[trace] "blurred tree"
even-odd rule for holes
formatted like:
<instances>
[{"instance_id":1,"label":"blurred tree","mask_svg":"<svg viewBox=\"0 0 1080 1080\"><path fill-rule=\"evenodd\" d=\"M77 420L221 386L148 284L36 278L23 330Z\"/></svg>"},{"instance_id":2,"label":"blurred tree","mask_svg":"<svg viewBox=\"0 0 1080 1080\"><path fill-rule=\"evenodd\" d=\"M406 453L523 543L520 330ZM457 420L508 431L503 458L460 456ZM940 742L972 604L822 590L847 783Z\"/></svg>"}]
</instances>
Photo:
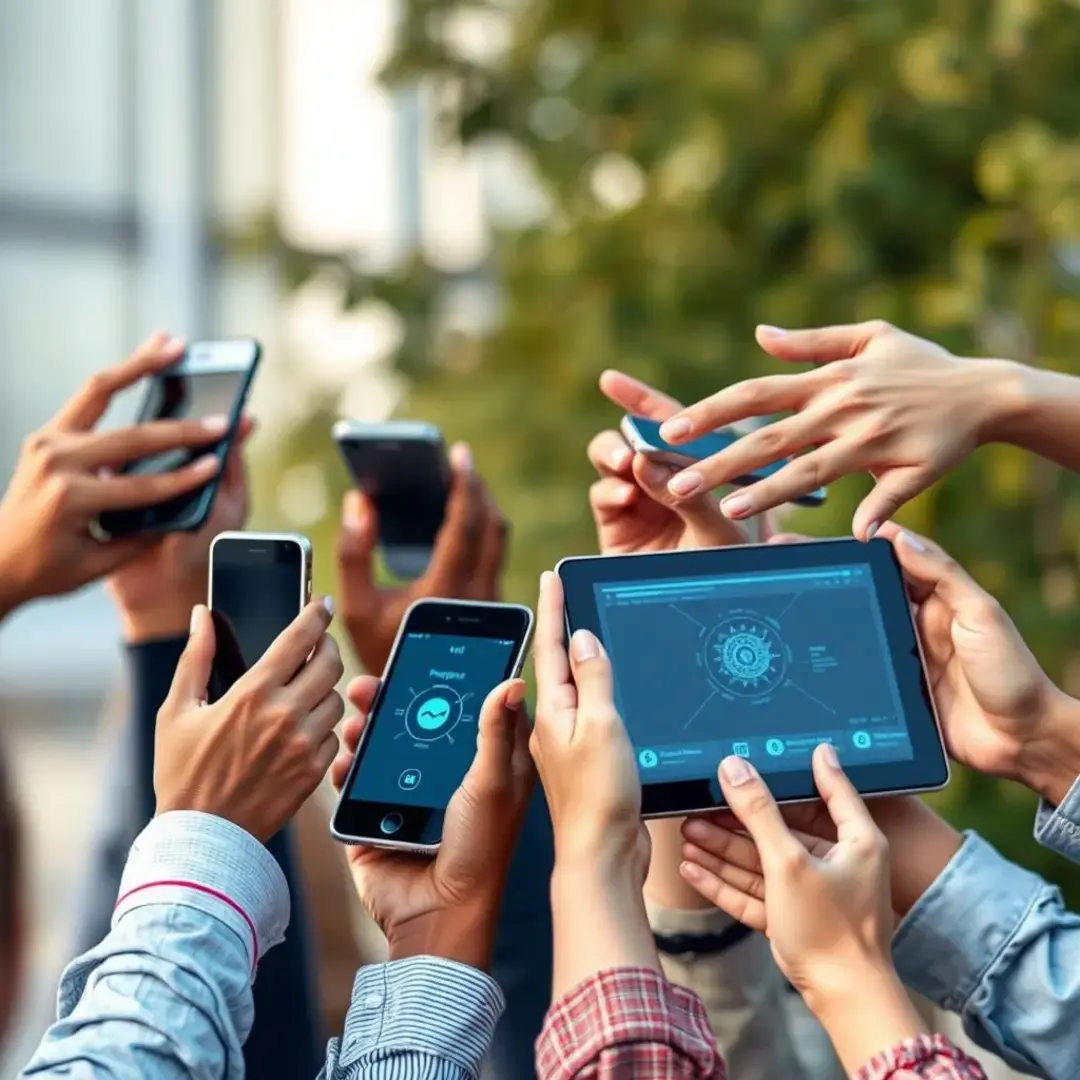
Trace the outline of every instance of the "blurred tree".
<instances>
[{"instance_id":1,"label":"blurred tree","mask_svg":"<svg viewBox=\"0 0 1080 1080\"><path fill-rule=\"evenodd\" d=\"M515 526L510 592L528 600L537 573L567 553L594 551L584 447L591 434L619 418L595 390L598 373L615 365L689 400L776 366L754 348L755 323L797 326L882 317L964 354L1004 355L1080 373L1080 4L1066 0L586 0L404 0L397 50L386 77L424 86L440 104L447 138L510 144L523 153L552 212L542 224L497 232L489 264L501 308L496 324L473 337L442 332L439 278L419 257L391 278L367 279L337 260L347 305L377 298L398 308L406 330L396 362L413 380L408 412L440 423L450 438L466 437ZM904 520L936 537L1001 598L1048 670L1080 691L1080 613L1076 558L1080 537L1080 481L1009 448L991 446L907 509ZM938 800L957 823L976 826L1011 856L1062 882L1080 903L1080 877L1031 843L1032 801L1026 792L962 773ZM793 525L819 535L843 533L867 481L855 476L835 486L825 509L800 512ZM506 45L481 55L463 48L462 18ZM296 281L328 262L291 250L285 264Z\"/></svg>"}]
</instances>

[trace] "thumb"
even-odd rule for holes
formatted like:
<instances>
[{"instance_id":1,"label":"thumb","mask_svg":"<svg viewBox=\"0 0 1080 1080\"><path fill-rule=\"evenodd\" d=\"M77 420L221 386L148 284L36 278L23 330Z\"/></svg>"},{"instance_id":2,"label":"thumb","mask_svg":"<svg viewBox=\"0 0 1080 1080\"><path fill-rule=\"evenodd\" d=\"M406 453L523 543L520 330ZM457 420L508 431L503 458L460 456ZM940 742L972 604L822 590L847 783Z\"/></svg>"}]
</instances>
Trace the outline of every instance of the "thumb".
<instances>
[{"instance_id":1,"label":"thumb","mask_svg":"<svg viewBox=\"0 0 1080 1080\"><path fill-rule=\"evenodd\" d=\"M196 605L192 612L190 635L186 646L178 662L169 696L174 703L182 705L200 704L206 700L209 682L216 650L216 636L212 617L205 605Z\"/></svg>"},{"instance_id":2,"label":"thumb","mask_svg":"<svg viewBox=\"0 0 1080 1080\"><path fill-rule=\"evenodd\" d=\"M853 536L861 540L870 541L884 523L890 520L903 505L926 489L935 480L929 469L923 466L906 466L890 469L878 477L874 487L857 508L852 523Z\"/></svg>"},{"instance_id":3,"label":"thumb","mask_svg":"<svg viewBox=\"0 0 1080 1080\"><path fill-rule=\"evenodd\" d=\"M374 579L373 556L378 534L378 523L375 508L361 492L353 490L346 493L343 501L342 524L338 537L337 548L339 591L343 618L365 617L377 602L377 591Z\"/></svg>"},{"instance_id":4,"label":"thumb","mask_svg":"<svg viewBox=\"0 0 1080 1080\"><path fill-rule=\"evenodd\" d=\"M840 765L834 747L824 742L815 749L812 760L812 770L816 786L829 815L836 827L838 840L849 841L859 836L875 832L877 828L864 802Z\"/></svg>"},{"instance_id":5,"label":"thumb","mask_svg":"<svg viewBox=\"0 0 1080 1080\"><path fill-rule=\"evenodd\" d=\"M686 525L710 537L713 546L732 546L746 543L748 538L739 525L725 516L720 509L719 502L710 491L690 499L677 499L667 488L668 481L678 470L653 461L641 454L636 454L633 463L633 475L639 486L653 501L675 513Z\"/></svg>"},{"instance_id":6,"label":"thumb","mask_svg":"<svg viewBox=\"0 0 1080 1080\"><path fill-rule=\"evenodd\" d=\"M787 330L771 326L759 325L755 332L756 341L770 355L786 361L823 364L849 358L859 354L879 330L881 325L876 322L863 323L812 329Z\"/></svg>"},{"instance_id":7,"label":"thumb","mask_svg":"<svg viewBox=\"0 0 1080 1080\"><path fill-rule=\"evenodd\" d=\"M769 866L776 866L780 860L793 855L800 857L805 854L805 848L794 838L783 819L780 810L763 779L750 762L741 757L729 756L720 764L719 777L724 796L730 808L757 846L763 867L767 875Z\"/></svg>"},{"instance_id":8,"label":"thumb","mask_svg":"<svg viewBox=\"0 0 1080 1080\"><path fill-rule=\"evenodd\" d=\"M513 769L513 758L516 742L516 724L526 691L526 683L520 679L512 679L498 685L487 696L479 713L476 754L469 771L472 781L491 787L500 786L510 781Z\"/></svg>"},{"instance_id":9,"label":"thumb","mask_svg":"<svg viewBox=\"0 0 1080 1080\"><path fill-rule=\"evenodd\" d=\"M988 602L996 603L966 572L956 561L937 545L924 537L888 523L881 531L881 536L892 541L895 554L905 575L913 585L911 591L916 602L921 603L931 594L936 594L950 610L955 618L960 617L963 622L965 614L977 616L979 609L984 608Z\"/></svg>"}]
</instances>

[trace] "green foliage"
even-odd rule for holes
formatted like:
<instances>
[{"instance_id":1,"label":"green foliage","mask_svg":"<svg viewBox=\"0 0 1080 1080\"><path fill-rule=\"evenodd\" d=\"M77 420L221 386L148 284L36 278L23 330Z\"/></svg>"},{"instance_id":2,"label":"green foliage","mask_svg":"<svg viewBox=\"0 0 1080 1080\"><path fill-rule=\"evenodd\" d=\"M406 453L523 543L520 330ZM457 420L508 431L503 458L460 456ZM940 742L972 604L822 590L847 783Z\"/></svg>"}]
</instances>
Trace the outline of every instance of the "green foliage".
<instances>
[{"instance_id":1,"label":"green foliage","mask_svg":"<svg viewBox=\"0 0 1080 1080\"><path fill-rule=\"evenodd\" d=\"M467 437L516 528L509 591L527 601L538 572L565 554L595 549L585 492L592 477L583 452L590 435L619 419L595 389L604 367L620 367L690 401L741 378L776 369L752 342L756 322L795 327L881 317L965 354L1006 355L1080 373L1080 87L1075 66L1080 50L1080 4L1063 0L526 0L407 0L391 77L457 87L444 120L452 137L507 139L523 150L553 211L548 223L497 234L491 263L503 304L499 324L473 342L440 336L431 271L418 260L390 281L368 283L347 272L349 298L392 297L409 327L398 362L413 378L409 412L441 424L449 437ZM905 511L904 521L935 536L1000 597L1049 671L1077 690L1079 481L1009 448L987 448ZM962 775L938 801L957 822L976 826L1011 856L1058 880L1080 900L1080 880L1031 842L1032 799L986 778ZM835 486L825 509L799 512L793 526L820 535L843 534L868 480L854 476ZM455 46L454 24L466 10L507 31L508 49L483 63Z\"/></svg>"}]
</instances>

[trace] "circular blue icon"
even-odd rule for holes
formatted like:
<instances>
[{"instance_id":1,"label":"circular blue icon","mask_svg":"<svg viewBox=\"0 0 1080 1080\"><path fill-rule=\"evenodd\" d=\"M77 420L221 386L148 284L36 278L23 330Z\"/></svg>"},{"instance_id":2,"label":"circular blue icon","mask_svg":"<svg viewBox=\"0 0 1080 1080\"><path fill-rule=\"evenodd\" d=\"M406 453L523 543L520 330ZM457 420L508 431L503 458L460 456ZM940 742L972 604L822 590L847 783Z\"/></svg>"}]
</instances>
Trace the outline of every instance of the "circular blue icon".
<instances>
[{"instance_id":1,"label":"circular blue icon","mask_svg":"<svg viewBox=\"0 0 1080 1080\"><path fill-rule=\"evenodd\" d=\"M868 732L860 730L853 733L852 738L853 745L858 749L866 749L870 748L872 741L871 735Z\"/></svg>"},{"instance_id":2,"label":"circular blue icon","mask_svg":"<svg viewBox=\"0 0 1080 1080\"><path fill-rule=\"evenodd\" d=\"M417 712L417 723L424 731L433 731L441 728L451 716L451 704L444 697L433 696L424 703Z\"/></svg>"},{"instance_id":3,"label":"circular blue icon","mask_svg":"<svg viewBox=\"0 0 1080 1080\"><path fill-rule=\"evenodd\" d=\"M771 738L766 741L765 746L766 750L769 755L774 757L782 755L785 751L785 745L781 739Z\"/></svg>"},{"instance_id":4,"label":"circular blue icon","mask_svg":"<svg viewBox=\"0 0 1080 1080\"><path fill-rule=\"evenodd\" d=\"M656 753L650 749L644 749L639 754L639 763L643 768L650 769L658 765L658 757Z\"/></svg>"}]
</instances>

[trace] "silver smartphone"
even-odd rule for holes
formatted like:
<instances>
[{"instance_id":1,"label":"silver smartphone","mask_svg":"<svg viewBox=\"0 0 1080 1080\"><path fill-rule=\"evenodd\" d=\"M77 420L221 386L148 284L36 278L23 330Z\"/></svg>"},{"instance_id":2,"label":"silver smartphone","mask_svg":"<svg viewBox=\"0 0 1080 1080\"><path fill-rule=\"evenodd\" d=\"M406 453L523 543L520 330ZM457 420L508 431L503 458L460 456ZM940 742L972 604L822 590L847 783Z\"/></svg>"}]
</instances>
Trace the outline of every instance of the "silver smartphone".
<instances>
[{"instance_id":1,"label":"silver smartphone","mask_svg":"<svg viewBox=\"0 0 1080 1080\"><path fill-rule=\"evenodd\" d=\"M280 633L290 625L311 599L312 549L309 540L302 535L237 531L220 533L211 543L208 601L216 632L216 650L210 685L210 701L217 700L260 659Z\"/></svg>"},{"instance_id":2,"label":"silver smartphone","mask_svg":"<svg viewBox=\"0 0 1080 1080\"><path fill-rule=\"evenodd\" d=\"M331 834L342 842L433 853L441 842L446 809L475 757L479 714L485 698L498 684L521 673L533 625L533 613L525 606L510 604L427 599L414 603L405 614L353 762L331 822Z\"/></svg>"},{"instance_id":3,"label":"silver smartphone","mask_svg":"<svg viewBox=\"0 0 1080 1080\"><path fill-rule=\"evenodd\" d=\"M398 578L409 580L420 577L428 568L437 535L443 523L451 476L445 445L439 429L425 422L399 421L372 423L342 420L333 425L332 433L357 488L366 494L375 504L379 525L379 545L388 568Z\"/></svg>"}]
</instances>

